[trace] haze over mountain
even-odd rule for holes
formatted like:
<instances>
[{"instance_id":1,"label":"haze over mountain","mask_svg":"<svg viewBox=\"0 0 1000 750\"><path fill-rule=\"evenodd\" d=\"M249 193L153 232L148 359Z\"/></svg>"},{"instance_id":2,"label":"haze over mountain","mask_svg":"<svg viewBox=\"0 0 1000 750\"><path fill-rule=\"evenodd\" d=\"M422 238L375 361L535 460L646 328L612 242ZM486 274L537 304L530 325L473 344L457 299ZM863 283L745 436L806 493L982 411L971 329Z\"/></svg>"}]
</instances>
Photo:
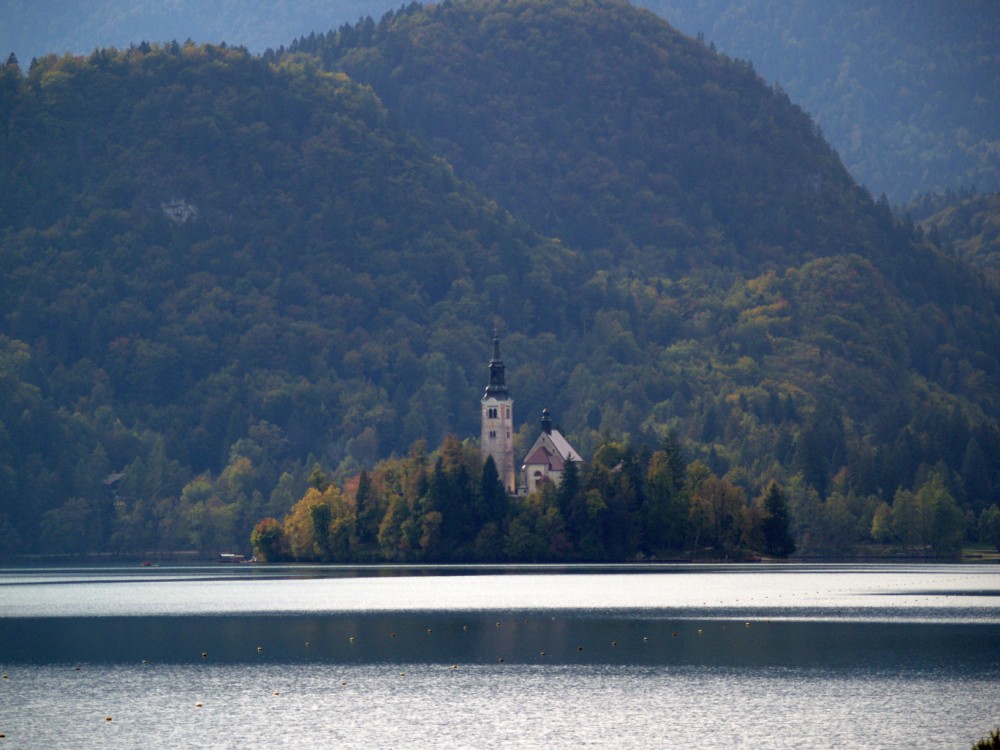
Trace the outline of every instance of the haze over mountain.
<instances>
[{"instance_id":1,"label":"haze over mountain","mask_svg":"<svg viewBox=\"0 0 1000 750\"><path fill-rule=\"evenodd\" d=\"M875 506L936 473L965 508L979 514L1000 492L1000 324L997 289L964 262L941 251L854 183L807 115L743 64L718 55L651 14L612 0L481 2L410 8L255 59L241 50L172 44L41 61L26 75L12 65L0 69L0 389L0 525L28 551L77 544L73 529L87 527L89 549L238 544L263 514L284 514L303 490L314 463L341 479L423 438L433 448L447 434L475 436L493 326L500 327L523 448L546 405L585 457L609 439L654 446L675 433L686 454L755 495L772 479L796 482L818 498L851 498L852 526L870 526ZM120 470L118 501L102 483Z\"/></svg>"},{"instance_id":2,"label":"haze over mountain","mask_svg":"<svg viewBox=\"0 0 1000 750\"><path fill-rule=\"evenodd\" d=\"M114 0L3 0L0 4L0 47L4 59L13 51L26 68L32 59L49 54L88 54L100 47L126 48L131 44L193 40L199 43L226 43L231 46L244 46L253 52L262 52L268 47L276 47L301 34L334 28L370 15L377 17L400 3L389 0L276 0L270 3L257 0L135 0L125 3Z\"/></svg>"},{"instance_id":3,"label":"haze over mountain","mask_svg":"<svg viewBox=\"0 0 1000 750\"><path fill-rule=\"evenodd\" d=\"M937 4L859 0L835 3L790 3L777 0L710 0L698 3L645 0L636 4L650 8L691 37L698 35L731 56L750 60L768 82L777 82L816 119L854 177L877 196L885 192L894 204L904 203L922 193L976 187L982 192L1000 189L1000 124L1000 7L988 0L961 0ZM307 0L295 3L227 0L156 2L141 0L123 5L112 0L5 0L0 15L0 53L15 52L23 65L47 53L88 54L98 47L187 40L242 45L256 53L283 45L298 36L324 32L368 15L377 20L386 11L400 6L387 0Z\"/></svg>"},{"instance_id":4,"label":"haze over mountain","mask_svg":"<svg viewBox=\"0 0 1000 750\"><path fill-rule=\"evenodd\" d=\"M885 192L893 203L905 203L923 193L976 187L981 191L1000 190L1000 5L989 0L958 0L942 3L853 0L832 3L792 2L785 0L705 0L697 2L645 0L639 4L652 9L688 35L701 35L728 55L748 59L768 82L777 82L815 118L853 176L876 196Z\"/></svg>"}]
</instances>

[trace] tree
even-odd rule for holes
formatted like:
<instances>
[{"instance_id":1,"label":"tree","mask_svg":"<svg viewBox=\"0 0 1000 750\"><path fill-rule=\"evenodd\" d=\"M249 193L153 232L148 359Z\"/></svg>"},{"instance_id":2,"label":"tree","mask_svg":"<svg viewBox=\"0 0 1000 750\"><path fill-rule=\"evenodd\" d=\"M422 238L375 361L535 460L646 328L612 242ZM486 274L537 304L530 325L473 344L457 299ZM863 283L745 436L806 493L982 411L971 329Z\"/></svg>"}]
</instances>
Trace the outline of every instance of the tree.
<instances>
[{"instance_id":1,"label":"tree","mask_svg":"<svg viewBox=\"0 0 1000 750\"><path fill-rule=\"evenodd\" d=\"M992 504L981 512L978 524L979 541L993 545L999 553L1000 551L1000 508L996 504Z\"/></svg>"},{"instance_id":2,"label":"tree","mask_svg":"<svg viewBox=\"0 0 1000 750\"><path fill-rule=\"evenodd\" d=\"M498 473L492 456L487 456L483 466L478 497L479 505L476 519L481 526L488 523L492 523L499 528L508 513L508 496Z\"/></svg>"},{"instance_id":3,"label":"tree","mask_svg":"<svg viewBox=\"0 0 1000 750\"><path fill-rule=\"evenodd\" d=\"M358 486L355 495L355 505L357 520L356 536L361 544L368 544L376 540L380 520L377 499L374 494L371 477L368 471L362 470L359 475Z\"/></svg>"},{"instance_id":4,"label":"tree","mask_svg":"<svg viewBox=\"0 0 1000 750\"><path fill-rule=\"evenodd\" d=\"M695 522L706 532L709 539L726 557L731 556L739 546L743 522L743 494L741 489L728 481L711 474L694 491L691 504L694 509Z\"/></svg>"},{"instance_id":5,"label":"tree","mask_svg":"<svg viewBox=\"0 0 1000 750\"><path fill-rule=\"evenodd\" d=\"M893 537L892 514L892 508L884 501L877 506L873 516L870 534L871 538L879 543L887 543L891 541Z\"/></svg>"},{"instance_id":6,"label":"tree","mask_svg":"<svg viewBox=\"0 0 1000 750\"><path fill-rule=\"evenodd\" d=\"M787 503L785 498L777 482L771 482L765 493L761 504L764 512L761 523L762 528L765 553L779 557L786 557L795 552L796 546L792 538Z\"/></svg>"},{"instance_id":7,"label":"tree","mask_svg":"<svg viewBox=\"0 0 1000 750\"><path fill-rule=\"evenodd\" d=\"M938 556L953 556L959 554L964 536L965 521L964 516L951 494L946 487L942 475L934 472L918 490L916 495L923 520L923 540Z\"/></svg>"},{"instance_id":8,"label":"tree","mask_svg":"<svg viewBox=\"0 0 1000 750\"><path fill-rule=\"evenodd\" d=\"M265 518L256 525L251 535L251 542L253 554L258 562L273 562L282 560L286 554L284 532L281 523L273 518Z\"/></svg>"},{"instance_id":9,"label":"tree","mask_svg":"<svg viewBox=\"0 0 1000 750\"><path fill-rule=\"evenodd\" d=\"M686 538L689 503L683 492L683 475L679 476L671 455L662 449L652 454L647 474L647 499L645 524L649 551L669 549L681 549Z\"/></svg>"},{"instance_id":10,"label":"tree","mask_svg":"<svg viewBox=\"0 0 1000 750\"><path fill-rule=\"evenodd\" d=\"M904 548L913 549L920 545L922 541L922 527L918 500L914 494L907 490L899 489L895 495L892 507L892 525L895 538Z\"/></svg>"},{"instance_id":11,"label":"tree","mask_svg":"<svg viewBox=\"0 0 1000 750\"><path fill-rule=\"evenodd\" d=\"M335 486L331 485L323 492L312 486L303 498L293 506L283 525L289 552L293 559L307 561L344 561L349 559L352 547L352 538L356 523L356 514L352 505Z\"/></svg>"}]
</instances>

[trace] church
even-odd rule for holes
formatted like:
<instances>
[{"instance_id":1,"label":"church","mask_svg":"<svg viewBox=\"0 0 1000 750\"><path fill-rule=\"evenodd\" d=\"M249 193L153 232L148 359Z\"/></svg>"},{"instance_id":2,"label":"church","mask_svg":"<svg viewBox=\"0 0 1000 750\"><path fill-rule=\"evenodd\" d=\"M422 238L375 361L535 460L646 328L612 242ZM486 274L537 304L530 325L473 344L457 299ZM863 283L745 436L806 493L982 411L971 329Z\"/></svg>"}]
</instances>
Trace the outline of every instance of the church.
<instances>
[{"instance_id":1,"label":"church","mask_svg":"<svg viewBox=\"0 0 1000 750\"><path fill-rule=\"evenodd\" d=\"M541 422L541 433L528 451L519 472L514 461L513 423L513 400L505 383L505 368L500 354L499 337L495 332L493 342L493 355L489 363L490 379L481 402L481 448L484 459L489 456L493 458L501 481L509 494L527 494L536 491L543 482L549 481L558 486L568 462L581 462L582 458L559 431L554 429L548 408L543 410Z\"/></svg>"}]
</instances>

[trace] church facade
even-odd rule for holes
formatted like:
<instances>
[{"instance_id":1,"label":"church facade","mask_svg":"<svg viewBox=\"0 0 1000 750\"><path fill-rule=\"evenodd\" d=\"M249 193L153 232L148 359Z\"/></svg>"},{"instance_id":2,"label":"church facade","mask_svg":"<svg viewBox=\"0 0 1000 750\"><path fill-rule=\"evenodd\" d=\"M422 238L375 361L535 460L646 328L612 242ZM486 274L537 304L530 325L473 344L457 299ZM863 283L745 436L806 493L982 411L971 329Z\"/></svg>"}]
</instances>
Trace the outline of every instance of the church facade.
<instances>
[{"instance_id":1,"label":"church facade","mask_svg":"<svg viewBox=\"0 0 1000 750\"><path fill-rule=\"evenodd\" d=\"M541 424L541 433L527 453L522 467L523 487L527 493L536 492L542 482L549 481L558 486L561 482L566 465L570 462L582 462L582 458L561 433L552 427L551 415L547 409L543 409Z\"/></svg>"},{"instance_id":2,"label":"church facade","mask_svg":"<svg viewBox=\"0 0 1000 750\"><path fill-rule=\"evenodd\" d=\"M541 433L527 453L519 472L514 461L513 431L513 401L505 381L505 367L501 358L498 335L494 333L493 354L489 364L490 379L481 402L481 448L484 459L492 456L501 481L509 494L524 494L535 492L543 482L549 481L557 485L561 482L567 462L581 462L582 458L559 431L554 429L548 408L542 411Z\"/></svg>"}]
</instances>

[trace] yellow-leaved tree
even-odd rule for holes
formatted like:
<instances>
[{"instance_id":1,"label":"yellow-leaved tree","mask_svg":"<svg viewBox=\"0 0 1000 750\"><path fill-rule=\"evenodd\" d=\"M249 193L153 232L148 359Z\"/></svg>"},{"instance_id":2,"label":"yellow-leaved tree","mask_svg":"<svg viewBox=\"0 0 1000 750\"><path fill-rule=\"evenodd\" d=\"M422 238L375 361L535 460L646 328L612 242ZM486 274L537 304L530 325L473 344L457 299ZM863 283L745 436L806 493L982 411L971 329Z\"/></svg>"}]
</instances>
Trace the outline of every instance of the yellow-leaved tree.
<instances>
[{"instance_id":1,"label":"yellow-leaved tree","mask_svg":"<svg viewBox=\"0 0 1000 750\"><path fill-rule=\"evenodd\" d=\"M333 484L322 490L312 486L292 508L283 523L285 537L291 558L302 561L344 561L349 559L356 525L356 513L353 503Z\"/></svg>"}]
</instances>

